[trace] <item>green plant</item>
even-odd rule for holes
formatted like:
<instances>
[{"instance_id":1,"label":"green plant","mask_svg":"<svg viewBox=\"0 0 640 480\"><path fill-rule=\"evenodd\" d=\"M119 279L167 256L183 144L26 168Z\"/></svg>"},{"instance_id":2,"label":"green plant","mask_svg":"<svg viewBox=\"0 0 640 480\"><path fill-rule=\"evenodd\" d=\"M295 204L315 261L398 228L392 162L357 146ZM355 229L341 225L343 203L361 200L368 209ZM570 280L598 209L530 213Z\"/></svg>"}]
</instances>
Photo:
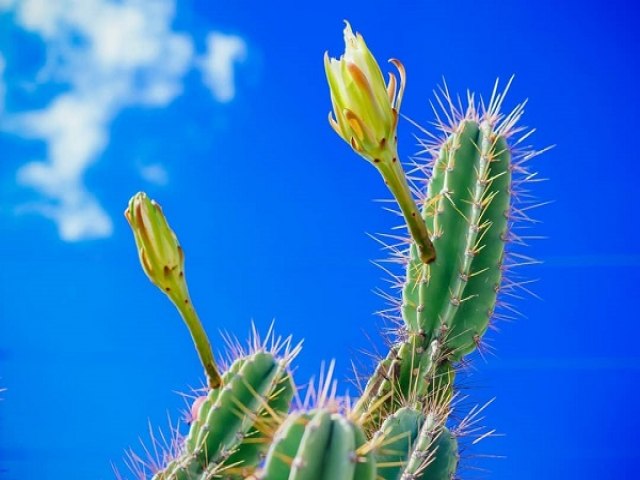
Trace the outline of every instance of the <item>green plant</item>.
<instances>
[{"instance_id":1,"label":"green plant","mask_svg":"<svg viewBox=\"0 0 640 480\"><path fill-rule=\"evenodd\" d=\"M430 159L413 167L425 180L418 185L408 178L398 157L396 130L406 77L401 62L393 61L399 72L399 83L391 73L388 84L360 34L354 36L348 23L345 29L346 54L338 60L324 58L334 112L329 121L336 132L360 155L377 168L397 201L410 235L397 245L389 245L393 262L401 264L405 275L393 277L401 296L386 295L393 306L388 314L396 323L389 352L380 360L355 404L336 397L329 374L310 395L317 401L292 406L295 386L288 367L301 347L288 340L276 340L271 330L262 342L255 333L248 352L237 349L234 362L220 375L204 330L190 300L184 276L184 255L159 206L141 193L133 197L125 214L132 227L143 267L150 280L172 299L190 330L208 378L209 392L194 403L194 418L187 436L166 462L153 473L153 479L367 480L443 480L455 478L459 459L458 434L465 426L452 429L450 415L455 394L456 366L478 347L496 312L499 292L519 286L503 279L504 270L518 262L506 262L506 244L515 237L511 228L514 219L525 214L514 206L514 192L520 184L533 178L522 165L538 152L518 150L521 141L529 135L516 126L523 112L522 104L507 115L500 113L506 92L498 93L497 85L488 103L477 103L469 93L466 108L454 103L445 87L437 100L443 111L437 122L441 136L421 145Z\"/></svg>"}]
</instances>

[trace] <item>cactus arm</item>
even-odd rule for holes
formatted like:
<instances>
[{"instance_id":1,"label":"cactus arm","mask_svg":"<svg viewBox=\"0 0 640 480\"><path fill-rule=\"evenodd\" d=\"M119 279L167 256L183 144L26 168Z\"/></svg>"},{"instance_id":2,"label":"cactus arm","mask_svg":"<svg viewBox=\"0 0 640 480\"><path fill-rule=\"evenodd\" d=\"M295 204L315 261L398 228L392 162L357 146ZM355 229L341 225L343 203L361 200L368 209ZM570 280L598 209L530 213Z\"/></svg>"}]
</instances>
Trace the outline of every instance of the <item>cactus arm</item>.
<instances>
[{"instance_id":1,"label":"cactus arm","mask_svg":"<svg viewBox=\"0 0 640 480\"><path fill-rule=\"evenodd\" d=\"M289 478L291 480L320 480L322 471L325 454L333 428L333 423L329 411L322 410L316 413L307 425L298 449Z\"/></svg>"},{"instance_id":2,"label":"cactus arm","mask_svg":"<svg viewBox=\"0 0 640 480\"><path fill-rule=\"evenodd\" d=\"M295 460L299 445L305 432L305 429L311 418L311 414L304 412L293 412L282 425L269 449L263 470L258 475L258 480L273 480L288 479L291 472L292 464Z\"/></svg>"},{"instance_id":3,"label":"cactus arm","mask_svg":"<svg viewBox=\"0 0 640 480\"><path fill-rule=\"evenodd\" d=\"M493 131L493 125L485 119L479 125L475 122L463 121L459 136L453 135L451 144L447 143L442 147L449 150L449 158L443 178L442 195L437 201L437 208L428 213L434 226L436 247L449 261L448 265L437 261L429 267L428 280L419 286L422 309L418 307L421 327L430 334L429 340L436 339L440 341L445 352L454 361L473 350L486 329L496 301L505 242L506 222L510 199L510 154L505 140ZM442 172L436 169L434 176L434 182Z\"/></svg>"},{"instance_id":4,"label":"cactus arm","mask_svg":"<svg viewBox=\"0 0 640 480\"><path fill-rule=\"evenodd\" d=\"M332 423L331 435L329 445L325 455L322 475L321 480L349 479L353 478L357 461L356 450L356 441L353 427L347 419L341 416L336 415Z\"/></svg>"},{"instance_id":5,"label":"cactus arm","mask_svg":"<svg viewBox=\"0 0 640 480\"><path fill-rule=\"evenodd\" d=\"M444 183L440 192L433 192L438 199L434 214L434 245L438 253L438 258L433 264L423 268L421 281L415 286L408 282L405 288L412 289L418 287L420 302L416 307L419 327L425 332L427 344L439 335L443 312L452 301L451 293L461 281L458 268L459 259L464 253L463 238L468 227L466 218L468 209L467 196L469 190L475 182L475 168L478 155L477 143L478 135L478 125L474 122L466 121L461 124L458 131L452 134L451 141L444 144L442 149L447 150L447 164L444 172L437 172L433 175L444 174Z\"/></svg>"},{"instance_id":6,"label":"cactus arm","mask_svg":"<svg viewBox=\"0 0 640 480\"><path fill-rule=\"evenodd\" d=\"M416 471L416 475L421 475L412 478L428 480L454 480L459 460L458 443L457 438L452 434L448 428L443 427L438 433L433 442L429 447L427 456L428 460L423 466Z\"/></svg>"},{"instance_id":7,"label":"cactus arm","mask_svg":"<svg viewBox=\"0 0 640 480\"><path fill-rule=\"evenodd\" d=\"M354 428L355 439L357 448L356 453L356 465L353 477L354 480L376 480L377 476L377 469L374 454L367 442L365 434L361 428Z\"/></svg>"},{"instance_id":8,"label":"cactus arm","mask_svg":"<svg viewBox=\"0 0 640 480\"><path fill-rule=\"evenodd\" d=\"M228 466L235 466L238 471L245 472L255 467L259 462L260 456L267 447L274 429L285 418L294 394L294 384L287 370L285 359L279 361L278 367L269 387L265 390L266 394L259 399L261 411L257 413L250 410L241 412L249 422L250 428L242 427L244 439L225 462ZM246 473L242 473L243 479Z\"/></svg>"},{"instance_id":9,"label":"cactus arm","mask_svg":"<svg viewBox=\"0 0 640 480\"><path fill-rule=\"evenodd\" d=\"M377 407L386 412L392 412L399 408L402 399L416 401L416 405L437 401L446 404L451 400L454 371L450 363L458 361L477 347L493 313L500 284L510 202L511 156L506 140L496 129L495 119L471 116L462 120L442 144L434 165L426 197L422 207L422 219L429 230L433 232L433 243L438 253L437 259L426 266L422 261L414 240L411 245L402 297L401 312L405 329L405 338L395 345L385 360L381 361L356 405L360 418L371 423L367 428L376 430L381 413L370 412ZM385 396L397 399L380 405Z\"/></svg>"},{"instance_id":10,"label":"cactus arm","mask_svg":"<svg viewBox=\"0 0 640 480\"><path fill-rule=\"evenodd\" d=\"M379 477L385 480L398 480L406 465L423 420L423 415L417 410L403 407L387 417L380 429L372 440L374 444L379 444L376 453L377 470Z\"/></svg>"},{"instance_id":11,"label":"cactus arm","mask_svg":"<svg viewBox=\"0 0 640 480\"><path fill-rule=\"evenodd\" d=\"M511 153L504 138L495 134L486 122L481 127L483 134L483 154L487 159L486 173L481 183L485 183L483 190L478 194L482 207L476 223L478 231L474 244L469 245L474 255L468 259L471 261L464 297L473 299L462 302L454 322L450 323L449 345L453 360L457 360L474 349L487 328L490 319L494 312L498 290L500 286L510 204L511 172Z\"/></svg>"},{"instance_id":12,"label":"cactus arm","mask_svg":"<svg viewBox=\"0 0 640 480\"><path fill-rule=\"evenodd\" d=\"M307 412L293 412L281 426L267 454L263 469L255 476L259 480L378 480L374 451L361 428L349 418L324 408Z\"/></svg>"},{"instance_id":13,"label":"cactus arm","mask_svg":"<svg viewBox=\"0 0 640 480\"><path fill-rule=\"evenodd\" d=\"M186 450L188 452L193 452L196 447L198 440L200 436L202 427L204 426L210 410L215 403L220 393L220 389L213 389L215 390L210 390L205 401L200 405L195 419L194 419L185 442ZM245 358L240 358L234 362L224 374L222 379L224 384L227 385L240 370L246 360Z\"/></svg>"},{"instance_id":14,"label":"cactus arm","mask_svg":"<svg viewBox=\"0 0 640 480\"><path fill-rule=\"evenodd\" d=\"M432 413L428 413L423 424L402 477L415 480L451 480L456 469L458 460L458 451L457 440L446 427L442 425L443 417Z\"/></svg>"},{"instance_id":15,"label":"cactus arm","mask_svg":"<svg viewBox=\"0 0 640 480\"><path fill-rule=\"evenodd\" d=\"M410 478L420 479L426 465L432 462L433 450L435 441L442 429L442 425L437 421L433 415L428 414L425 419L415 443L415 446L410 456L406 467L403 472L403 475Z\"/></svg>"},{"instance_id":16,"label":"cactus arm","mask_svg":"<svg viewBox=\"0 0 640 480\"><path fill-rule=\"evenodd\" d=\"M288 358L276 359L271 352L258 351L236 360L224 375L225 387L211 391L199 409L197 419L192 425L190 433L186 440L184 454L169 464L160 474L156 475L156 480L180 480L184 479L205 480L218 477L222 472L227 479L244 478L255 471L261 453L268 448L270 436L284 419L284 414L288 409L293 393L293 385L287 369Z\"/></svg>"},{"instance_id":17,"label":"cactus arm","mask_svg":"<svg viewBox=\"0 0 640 480\"><path fill-rule=\"evenodd\" d=\"M377 445L376 458L379 478L386 480L451 480L456 470L459 457L457 439L443 424L446 419L446 411L439 412L429 410L425 413L419 410L403 407L386 419L382 426L372 439L371 444Z\"/></svg>"},{"instance_id":18,"label":"cactus arm","mask_svg":"<svg viewBox=\"0 0 640 480\"><path fill-rule=\"evenodd\" d=\"M198 447L203 449L209 459L229 451L231 443L236 440L247 411L254 411L262 407L259 396L256 391L261 392L270 384L276 372L276 362L272 355L265 352L258 352L247 360L229 385L224 387L216 402L218 407L210 410L205 423L207 428L203 428L197 443ZM245 412L240 411L241 407Z\"/></svg>"}]
</instances>

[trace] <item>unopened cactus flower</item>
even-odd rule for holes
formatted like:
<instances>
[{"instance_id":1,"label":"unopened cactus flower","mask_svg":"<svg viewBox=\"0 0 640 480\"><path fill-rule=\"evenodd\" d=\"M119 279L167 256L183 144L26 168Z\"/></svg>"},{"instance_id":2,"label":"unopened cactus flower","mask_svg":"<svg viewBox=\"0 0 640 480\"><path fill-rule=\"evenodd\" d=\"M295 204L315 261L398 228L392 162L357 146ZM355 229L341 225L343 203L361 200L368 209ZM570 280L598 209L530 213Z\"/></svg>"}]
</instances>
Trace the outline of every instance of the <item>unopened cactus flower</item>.
<instances>
[{"instance_id":1,"label":"unopened cactus flower","mask_svg":"<svg viewBox=\"0 0 640 480\"><path fill-rule=\"evenodd\" d=\"M142 267L151 282L171 297L181 296L185 297L187 293L186 282L184 278L184 255L176 236L168 224L160 206L155 201L148 198L145 193L141 192L132 197L125 212L125 216L132 229Z\"/></svg>"},{"instance_id":2,"label":"unopened cactus flower","mask_svg":"<svg viewBox=\"0 0 640 480\"><path fill-rule=\"evenodd\" d=\"M404 68L398 60L392 60L400 75L400 83L398 87L395 75L389 73L389 81L387 85L379 66L360 33L354 35L348 22L344 30L345 54L339 59L330 58L326 52L324 58L326 75L329 83L335 118L329 115L329 121L334 130L362 156L373 163L392 161L388 154L395 152L396 132L399 111L405 84Z\"/></svg>"},{"instance_id":3,"label":"unopened cactus flower","mask_svg":"<svg viewBox=\"0 0 640 480\"><path fill-rule=\"evenodd\" d=\"M325 52L324 60L325 70L330 90L333 112L329 114L329 122L332 127L357 153L370 162L378 169L397 201L405 218L410 232L419 250L420 257L425 264L435 261L435 251L425 225L411 194L397 151L397 130L399 111L404 91L406 79L404 67L398 60L391 60L398 70L400 79L399 86L395 76L390 72L388 84L385 81L382 72L375 58L359 33L354 34L348 21L344 29L345 53L338 59L332 58Z\"/></svg>"},{"instance_id":4,"label":"unopened cactus flower","mask_svg":"<svg viewBox=\"0 0 640 480\"><path fill-rule=\"evenodd\" d=\"M179 311L189 329L208 378L209 388L218 388L221 384L221 378L215 362L208 338L191 302L184 273L184 254L176 236L167 221L160 206L143 192L139 192L131 198L128 207L125 211L125 216L132 229L142 267L149 279L170 298Z\"/></svg>"}]
</instances>

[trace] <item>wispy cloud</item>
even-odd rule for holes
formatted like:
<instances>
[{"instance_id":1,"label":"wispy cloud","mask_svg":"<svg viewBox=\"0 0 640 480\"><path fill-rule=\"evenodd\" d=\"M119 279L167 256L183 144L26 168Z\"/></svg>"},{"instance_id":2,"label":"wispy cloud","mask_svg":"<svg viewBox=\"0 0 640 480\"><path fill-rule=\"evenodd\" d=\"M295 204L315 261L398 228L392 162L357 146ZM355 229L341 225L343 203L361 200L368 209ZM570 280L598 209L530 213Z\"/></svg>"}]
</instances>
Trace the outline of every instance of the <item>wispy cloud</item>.
<instances>
[{"instance_id":1,"label":"wispy cloud","mask_svg":"<svg viewBox=\"0 0 640 480\"><path fill-rule=\"evenodd\" d=\"M21 114L10 121L10 129L24 136L44 140L47 145L47 161L36 161L25 164L18 172L17 179L19 183L36 189L50 201L39 203L36 209L57 223L60 235L63 239L72 241L87 238L106 236L110 234L112 229L111 220L93 195L86 190L83 181L83 174L104 148L108 140L108 123L112 114L108 100L89 97L79 91L58 96L45 110Z\"/></svg>"},{"instance_id":2,"label":"wispy cloud","mask_svg":"<svg viewBox=\"0 0 640 480\"><path fill-rule=\"evenodd\" d=\"M148 182L156 185L163 186L167 184L169 180L169 176L167 171L162 164L157 163L155 164L146 165L139 167L140 174L144 180Z\"/></svg>"},{"instance_id":3,"label":"wispy cloud","mask_svg":"<svg viewBox=\"0 0 640 480\"><path fill-rule=\"evenodd\" d=\"M234 98L235 94L234 69L234 64L246 60L247 50L246 44L241 37L234 35L228 35L216 32L211 32L207 38L207 52L202 58L200 62L204 82L209 88L216 99L221 102L229 102Z\"/></svg>"},{"instance_id":4,"label":"wispy cloud","mask_svg":"<svg viewBox=\"0 0 640 480\"><path fill-rule=\"evenodd\" d=\"M86 187L83 177L88 168L97 161L109 142L111 121L126 107L137 105L159 108L165 106L182 93L184 75L198 63L192 38L186 33L173 31L172 24L175 14L174 0L28 0L14 1L2 0L0 7L12 9L17 26L40 36L46 45L47 60L37 79L39 85L53 83L67 88L40 111L11 112L3 124L3 129L26 138L45 141L47 158L26 163L17 172L18 183L36 189L43 197L36 207L37 211L56 222L61 238L71 241L108 236L112 230L111 219L98 200ZM211 33L209 38L206 64L212 66L206 83L213 86L215 99L228 102L234 97L233 62L238 58L240 45L245 55L244 43L240 38ZM162 184L168 180L161 164L140 173L149 181ZM0 73L3 66L0 56Z\"/></svg>"}]
</instances>

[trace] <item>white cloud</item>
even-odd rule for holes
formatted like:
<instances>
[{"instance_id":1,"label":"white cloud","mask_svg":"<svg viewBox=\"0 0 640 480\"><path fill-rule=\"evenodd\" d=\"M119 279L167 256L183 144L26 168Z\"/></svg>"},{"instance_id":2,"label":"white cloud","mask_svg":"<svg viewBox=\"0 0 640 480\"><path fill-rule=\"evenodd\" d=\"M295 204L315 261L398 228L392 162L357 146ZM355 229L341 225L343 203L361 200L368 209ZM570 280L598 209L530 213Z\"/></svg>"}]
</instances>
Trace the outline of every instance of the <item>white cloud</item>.
<instances>
[{"instance_id":1,"label":"white cloud","mask_svg":"<svg viewBox=\"0 0 640 480\"><path fill-rule=\"evenodd\" d=\"M19 169L17 179L19 183L33 187L39 191L51 201L42 204L39 211L56 222L62 238L69 241L106 236L111 233L112 227L110 219L93 196L85 189L82 179L84 173L99 152L103 150L108 140L108 131L106 125L110 112L106 100L94 99L88 101L78 92L58 96L46 109L36 112L25 113L11 120L10 128L21 133L25 136L44 140L47 146L47 162L30 162Z\"/></svg>"},{"instance_id":2,"label":"white cloud","mask_svg":"<svg viewBox=\"0 0 640 480\"><path fill-rule=\"evenodd\" d=\"M148 182L159 186L163 186L168 184L169 178L168 173L164 166L160 164L153 164L140 167L139 171L141 176L144 180Z\"/></svg>"},{"instance_id":3,"label":"white cloud","mask_svg":"<svg viewBox=\"0 0 640 480\"><path fill-rule=\"evenodd\" d=\"M204 82L209 88L216 99L221 102L229 102L234 98L235 94L234 69L234 64L245 60L247 53L247 45L241 37L234 35L228 35L216 32L211 32L207 38L207 52L200 62Z\"/></svg>"},{"instance_id":4,"label":"white cloud","mask_svg":"<svg viewBox=\"0 0 640 480\"><path fill-rule=\"evenodd\" d=\"M61 238L72 241L109 236L112 230L111 219L98 200L85 186L84 176L88 168L97 161L109 142L110 124L123 108L134 105L163 108L182 92L184 76L196 63L193 41L189 35L173 31L174 0L23 0L16 2L0 0L0 8L13 8L18 26L42 37L46 47L47 61L37 77L38 84L52 82L69 88L57 96L42 110L11 113L1 127L19 136L45 141L46 159L29 162L20 168L16 177L19 183L37 190L44 198L36 207L37 211L56 222ZM241 38L211 34L206 64L210 66L217 100L228 101L233 97L233 63L245 48ZM168 176L160 164L141 169L141 175L152 183L166 184ZM4 65L0 56L0 75ZM0 82L0 102L3 87ZM236 47L229 43L233 37Z\"/></svg>"}]
</instances>

